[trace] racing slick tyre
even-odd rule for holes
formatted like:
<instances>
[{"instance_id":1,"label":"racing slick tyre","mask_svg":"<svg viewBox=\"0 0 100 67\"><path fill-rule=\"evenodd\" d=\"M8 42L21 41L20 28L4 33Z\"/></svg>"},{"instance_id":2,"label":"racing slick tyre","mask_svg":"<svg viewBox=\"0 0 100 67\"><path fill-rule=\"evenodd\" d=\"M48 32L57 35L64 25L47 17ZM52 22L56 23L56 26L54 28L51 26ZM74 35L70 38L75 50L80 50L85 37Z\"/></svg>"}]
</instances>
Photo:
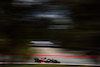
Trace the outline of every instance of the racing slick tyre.
<instances>
[{"instance_id":1,"label":"racing slick tyre","mask_svg":"<svg viewBox=\"0 0 100 67\"><path fill-rule=\"evenodd\" d=\"M59 63L61 62L56 62Z\"/></svg>"},{"instance_id":2,"label":"racing slick tyre","mask_svg":"<svg viewBox=\"0 0 100 67\"><path fill-rule=\"evenodd\" d=\"M42 61L37 58L33 59L36 61L34 62L40 62Z\"/></svg>"},{"instance_id":3,"label":"racing slick tyre","mask_svg":"<svg viewBox=\"0 0 100 67\"><path fill-rule=\"evenodd\" d=\"M61 63L58 61L53 61L53 63Z\"/></svg>"}]
</instances>

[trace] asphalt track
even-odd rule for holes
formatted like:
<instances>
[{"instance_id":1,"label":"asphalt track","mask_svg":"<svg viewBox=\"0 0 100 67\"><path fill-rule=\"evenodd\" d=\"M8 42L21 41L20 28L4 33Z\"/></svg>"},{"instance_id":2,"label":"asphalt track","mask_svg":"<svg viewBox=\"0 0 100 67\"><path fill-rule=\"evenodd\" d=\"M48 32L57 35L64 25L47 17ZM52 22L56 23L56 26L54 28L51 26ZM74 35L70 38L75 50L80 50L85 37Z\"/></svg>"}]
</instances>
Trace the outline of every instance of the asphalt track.
<instances>
[{"instance_id":1,"label":"asphalt track","mask_svg":"<svg viewBox=\"0 0 100 67\"><path fill-rule=\"evenodd\" d=\"M86 56L85 57L85 52L83 51L76 51L72 52L74 51L68 51L70 50L67 51L62 48L57 48L43 47L33 47L35 48L32 47L30 48L31 50L34 49L36 50L36 53L34 53L38 56L33 56L39 58L44 58L44 57L52 59L55 59L61 62L62 63L69 63L82 64L93 64L95 63L90 60L94 59ZM98 65L100 61L100 58L99 60L98 58L99 62L97 63ZM31 59L30 61L32 61ZM33 59L34 59L34 58L33 57Z\"/></svg>"},{"instance_id":2,"label":"asphalt track","mask_svg":"<svg viewBox=\"0 0 100 67\"><path fill-rule=\"evenodd\" d=\"M45 58L55 59L61 62L60 64L68 64L66 65L70 64L71 66L71 64L82 65L88 65L99 64L100 66L100 59L99 57L98 60L99 62L97 63L92 62L92 59L95 59L87 56L86 56L84 51L73 51L65 50L62 48L58 48L44 47L30 47L30 50L33 51L34 54L34 49L36 51L34 55L28 55L31 56L31 59L30 59L26 61L23 61L26 62L29 64L30 63L37 64L41 64L41 63L36 63L34 62L34 58L42 58L47 57ZM5 59L7 62L7 58L8 60L11 58L9 57L13 55L0 55L1 59L0 60L1 61ZM24 60L18 59L18 56L13 56L17 58L13 61L24 62L22 61ZM42 65L43 64L45 63L42 63Z\"/></svg>"}]
</instances>

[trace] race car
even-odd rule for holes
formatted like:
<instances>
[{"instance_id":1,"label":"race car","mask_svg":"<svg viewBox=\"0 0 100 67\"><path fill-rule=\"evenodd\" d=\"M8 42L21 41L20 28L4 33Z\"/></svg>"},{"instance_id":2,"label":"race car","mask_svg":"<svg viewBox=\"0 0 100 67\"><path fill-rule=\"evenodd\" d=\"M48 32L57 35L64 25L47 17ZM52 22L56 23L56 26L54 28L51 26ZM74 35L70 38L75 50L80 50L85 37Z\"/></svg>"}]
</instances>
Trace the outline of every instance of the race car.
<instances>
[{"instance_id":1,"label":"race car","mask_svg":"<svg viewBox=\"0 0 100 67\"><path fill-rule=\"evenodd\" d=\"M42 58L40 59L38 58L33 59L36 61L34 62L40 62L51 63L59 63L61 62L54 59L50 59Z\"/></svg>"}]
</instances>

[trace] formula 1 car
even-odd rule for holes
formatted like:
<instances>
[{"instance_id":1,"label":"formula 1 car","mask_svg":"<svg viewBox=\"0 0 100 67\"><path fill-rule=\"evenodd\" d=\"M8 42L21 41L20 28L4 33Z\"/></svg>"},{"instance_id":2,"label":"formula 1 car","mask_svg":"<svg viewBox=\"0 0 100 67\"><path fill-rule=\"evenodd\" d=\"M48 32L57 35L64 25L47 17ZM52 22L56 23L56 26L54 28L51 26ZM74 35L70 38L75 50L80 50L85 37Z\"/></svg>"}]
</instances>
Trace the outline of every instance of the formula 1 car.
<instances>
[{"instance_id":1,"label":"formula 1 car","mask_svg":"<svg viewBox=\"0 0 100 67\"><path fill-rule=\"evenodd\" d=\"M34 58L35 62L40 62L51 63L60 63L60 62L54 59L47 59L46 61L46 58L40 58L42 59L36 58L35 59Z\"/></svg>"}]
</instances>

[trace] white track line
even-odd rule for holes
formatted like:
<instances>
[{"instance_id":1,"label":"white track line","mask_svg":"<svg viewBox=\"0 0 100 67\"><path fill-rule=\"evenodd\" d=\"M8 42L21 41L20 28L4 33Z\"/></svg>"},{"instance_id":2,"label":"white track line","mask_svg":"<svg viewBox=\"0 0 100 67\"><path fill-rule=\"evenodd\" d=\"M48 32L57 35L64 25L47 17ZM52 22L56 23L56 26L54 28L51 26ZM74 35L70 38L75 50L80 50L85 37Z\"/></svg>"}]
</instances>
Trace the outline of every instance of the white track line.
<instances>
[{"instance_id":1,"label":"white track line","mask_svg":"<svg viewBox=\"0 0 100 67\"><path fill-rule=\"evenodd\" d=\"M63 65L81 65L94 66L100 66L100 64L82 64L70 63L38 63L26 62L0 62L0 64L50 64Z\"/></svg>"}]
</instances>

